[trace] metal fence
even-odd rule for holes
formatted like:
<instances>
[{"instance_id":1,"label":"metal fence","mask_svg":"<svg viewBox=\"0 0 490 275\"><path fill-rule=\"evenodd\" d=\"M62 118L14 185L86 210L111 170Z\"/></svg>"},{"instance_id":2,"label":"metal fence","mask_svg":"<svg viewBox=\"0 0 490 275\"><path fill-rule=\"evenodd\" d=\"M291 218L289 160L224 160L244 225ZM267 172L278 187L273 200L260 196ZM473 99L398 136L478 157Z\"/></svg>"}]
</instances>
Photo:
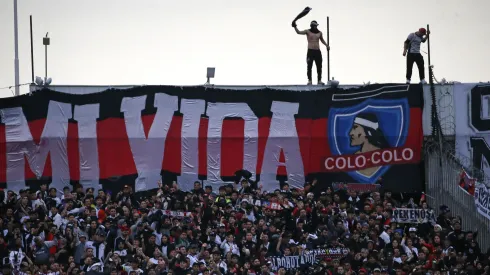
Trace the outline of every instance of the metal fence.
<instances>
[{"instance_id":1,"label":"metal fence","mask_svg":"<svg viewBox=\"0 0 490 275\"><path fill-rule=\"evenodd\" d=\"M426 144L425 149L426 182L427 200L429 204L435 209L438 214L440 205L447 205L450 209L454 216L461 216L463 230L478 230L477 240L484 253L490 246L490 221L478 213L475 206L474 198L459 187L459 182L460 174L462 170L462 166L458 159L452 155L452 152L442 152L433 146Z\"/></svg>"}]
</instances>

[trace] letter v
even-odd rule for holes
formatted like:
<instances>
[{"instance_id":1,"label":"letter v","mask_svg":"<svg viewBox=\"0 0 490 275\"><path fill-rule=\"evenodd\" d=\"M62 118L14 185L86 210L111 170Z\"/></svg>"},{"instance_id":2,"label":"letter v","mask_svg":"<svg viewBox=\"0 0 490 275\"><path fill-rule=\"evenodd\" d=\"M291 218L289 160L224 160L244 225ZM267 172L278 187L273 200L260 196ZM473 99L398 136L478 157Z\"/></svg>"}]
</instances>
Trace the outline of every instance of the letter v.
<instances>
[{"instance_id":1,"label":"letter v","mask_svg":"<svg viewBox=\"0 0 490 275\"><path fill-rule=\"evenodd\" d=\"M138 174L135 186L135 191L142 191L158 187L157 182L162 178L160 176L165 149L165 142L174 113L178 108L178 97L164 94L155 94L154 106L157 110L147 138L146 139L141 115L141 111L145 108L146 96L130 98L123 98L121 106L121 110L124 114L126 129L133 157Z\"/></svg>"}]
</instances>

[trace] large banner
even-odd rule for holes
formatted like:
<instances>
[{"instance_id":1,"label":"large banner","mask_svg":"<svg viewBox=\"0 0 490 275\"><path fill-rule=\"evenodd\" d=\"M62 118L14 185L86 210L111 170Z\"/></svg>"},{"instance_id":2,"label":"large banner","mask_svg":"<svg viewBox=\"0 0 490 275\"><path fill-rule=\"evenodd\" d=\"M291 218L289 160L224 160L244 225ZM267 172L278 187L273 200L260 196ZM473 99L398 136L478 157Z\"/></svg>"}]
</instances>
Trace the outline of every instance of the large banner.
<instances>
[{"instance_id":1,"label":"large banner","mask_svg":"<svg viewBox=\"0 0 490 275\"><path fill-rule=\"evenodd\" d=\"M228 90L197 87L142 86L123 90L111 89L97 93L77 95L58 92L46 89L28 95L0 100L0 182L9 189L17 190L44 182L60 190L67 185L79 183L86 187L105 188L113 191L125 184L132 184L137 192L157 188L157 181L162 177L165 184L176 180L182 189L189 190L197 179L216 188L233 179L236 170L245 169L252 173L252 178L260 180L266 191L278 189L278 180L287 180L292 187L303 187L305 182L317 178L321 186L353 183L370 184L382 182L382 186L396 192L420 191L423 175L421 168L422 127L421 122L423 103L422 85L393 85L373 85L351 89L326 89L314 91L291 91L268 89L244 90Z\"/></svg>"},{"instance_id":2,"label":"large banner","mask_svg":"<svg viewBox=\"0 0 490 275\"><path fill-rule=\"evenodd\" d=\"M486 175L490 175L490 88L490 84L455 84L454 89L455 114L456 120L456 152L461 156L469 160L474 167L483 171Z\"/></svg>"},{"instance_id":3,"label":"large banner","mask_svg":"<svg viewBox=\"0 0 490 275\"><path fill-rule=\"evenodd\" d=\"M490 200L489 202L490 194L490 189L485 186L485 185L478 183L475 189L474 197L475 199L475 205L479 213L484 216L488 219L490 220Z\"/></svg>"}]
</instances>

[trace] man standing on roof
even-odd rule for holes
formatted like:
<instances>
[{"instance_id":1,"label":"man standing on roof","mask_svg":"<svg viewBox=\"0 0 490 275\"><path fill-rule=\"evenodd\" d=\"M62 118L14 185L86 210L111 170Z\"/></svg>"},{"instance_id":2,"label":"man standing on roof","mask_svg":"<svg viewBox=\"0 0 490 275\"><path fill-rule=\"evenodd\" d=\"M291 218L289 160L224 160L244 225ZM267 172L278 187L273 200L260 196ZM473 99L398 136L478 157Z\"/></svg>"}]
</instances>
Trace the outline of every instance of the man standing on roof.
<instances>
[{"instance_id":1,"label":"man standing on roof","mask_svg":"<svg viewBox=\"0 0 490 275\"><path fill-rule=\"evenodd\" d=\"M420 52L420 44L425 43L429 36L430 32L427 32L425 28L421 28L416 32L410 33L407 39L404 43L404 47L403 56L407 56L406 84L410 84L412 73L413 63L415 62L417 65L419 73L420 81L421 84L426 84L425 77L424 65L424 61L423 57Z\"/></svg>"},{"instance_id":2,"label":"man standing on roof","mask_svg":"<svg viewBox=\"0 0 490 275\"><path fill-rule=\"evenodd\" d=\"M325 41L321 31L319 31L317 27L318 25L317 21L312 21L310 25L310 29L301 31L297 28L296 24L292 24L297 34L302 35L306 35L308 43L307 62L307 69L308 85L312 85L312 68L314 61L317 69L317 73L318 85L325 85L321 80L322 76L322 55L320 49L319 42L325 45L328 51L330 49L329 45Z\"/></svg>"}]
</instances>

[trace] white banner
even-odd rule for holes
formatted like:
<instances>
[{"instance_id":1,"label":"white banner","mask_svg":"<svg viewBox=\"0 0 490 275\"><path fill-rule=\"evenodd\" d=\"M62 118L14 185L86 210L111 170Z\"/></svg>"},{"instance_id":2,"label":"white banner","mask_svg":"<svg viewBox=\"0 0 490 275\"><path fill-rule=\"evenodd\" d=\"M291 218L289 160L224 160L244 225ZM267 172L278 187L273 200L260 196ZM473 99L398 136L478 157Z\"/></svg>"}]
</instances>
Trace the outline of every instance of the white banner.
<instances>
[{"instance_id":1,"label":"white banner","mask_svg":"<svg viewBox=\"0 0 490 275\"><path fill-rule=\"evenodd\" d=\"M489 201L490 193L490 189L488 188L484 185L480 183L477 183L475 190L474 199L475 197L475 205L479 213L484 216L488 219L490 219L490 205Z\"/></svg>"},{"instance_id":2,"label":"white banner","mask_svg":"<svg viewBox=\"0 0 490 275\"><path fill-rule=\"evenodd\" d=\"M430 223L435 222L435 215L433 209L425 209L405 208L398 208L393 210L393 214L392 221L400 223Z\"/></svg>"},{"instance_id":3,"label":"white banner","mask_svg":"<svg viewBox=\"0 0 490 275\"><path fill-rule=\"evenodd\" d=\"M490 88L490 84L454 84L454 100L456 124L456 149L457 155L463 157L462 161L466 163L470 162L474 167L483 171L486 175L490 175Z\"/></svg>"}]
</instances>

